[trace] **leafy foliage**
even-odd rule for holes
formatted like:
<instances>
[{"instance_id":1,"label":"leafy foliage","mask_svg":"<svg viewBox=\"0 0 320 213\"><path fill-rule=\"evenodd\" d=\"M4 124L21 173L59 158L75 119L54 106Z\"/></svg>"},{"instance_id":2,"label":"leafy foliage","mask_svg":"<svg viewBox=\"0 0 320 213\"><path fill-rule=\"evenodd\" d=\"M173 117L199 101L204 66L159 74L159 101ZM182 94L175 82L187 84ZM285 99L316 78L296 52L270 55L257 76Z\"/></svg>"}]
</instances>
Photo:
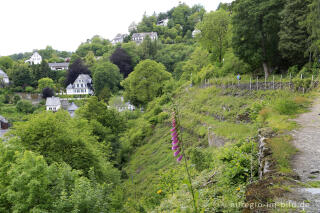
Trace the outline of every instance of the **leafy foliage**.
<instances>
[{"instance_id":1,"label":"leafy foliage","mask_svg":"<svg viewBox=\"0 0 320 213\"><path fill-rule=\"evenodd\" d=\"M128 78L124 80L121 84L126 89L124 95L126 99L130 100L131 103L137 106L141 106L145 105L154 98L160 96L164 87L166 81L170 80L171 74L166 71L165 67L161 64L154 61L148 59L140 62L135 68L133 72L129 76Z\"/></svg>"}]
</instances>

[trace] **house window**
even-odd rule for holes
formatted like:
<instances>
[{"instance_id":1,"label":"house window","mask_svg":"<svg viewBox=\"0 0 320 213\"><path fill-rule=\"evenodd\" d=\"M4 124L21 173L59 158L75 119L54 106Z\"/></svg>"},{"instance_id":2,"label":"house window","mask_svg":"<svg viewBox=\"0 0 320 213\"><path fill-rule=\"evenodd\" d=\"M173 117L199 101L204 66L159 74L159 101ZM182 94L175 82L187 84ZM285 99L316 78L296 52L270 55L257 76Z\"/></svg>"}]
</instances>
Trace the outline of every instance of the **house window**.
<instances>
[{"instance_id":1,"label":"house window","mask_svg":"<svg viewBox=\"0 0 320 213\"><path fill-rule=\"evenodd\" d=\"M81 84L81 87L83 87L83 84Z\"/></svg>"},{"instance_id":2,"label":"house window","mask_svg":"<svg viewBox=\"0 0 320 213\"><path fill-rule=\"evenodd\" d=\"M79 87L79 84L77 84L77 87Z\"/></svg>"},{"instance_id":3,"label":"house window","mask_svg":"<svg viewBox=\"0 0 320 213\"><path fill-rule=\"evenodd\" d=\"M50 108L49 106L49 110L52 110L51 106Z\"/></svg>"},{"instance_id":4,"label":"house window","mask_svg":"<svg viewBox=\"0 0 320 213\"><path fill-rule=\"evenodd\" d=\"M56 111L56 107L54 107L53 110Z\"/></svg>"}]
</instances>

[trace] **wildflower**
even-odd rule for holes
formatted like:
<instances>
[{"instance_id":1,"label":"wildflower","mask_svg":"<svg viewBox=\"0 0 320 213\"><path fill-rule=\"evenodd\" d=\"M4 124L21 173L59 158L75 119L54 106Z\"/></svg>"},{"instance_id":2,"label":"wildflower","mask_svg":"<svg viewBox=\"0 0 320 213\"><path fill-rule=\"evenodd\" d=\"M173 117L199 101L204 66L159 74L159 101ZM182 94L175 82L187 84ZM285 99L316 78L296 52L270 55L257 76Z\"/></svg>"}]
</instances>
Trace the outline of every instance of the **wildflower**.
<instances>
[{"instance_id":1,"label":"wildflower","mask_svg":"<svg viewBox=\"0 0 320 213\"><path fill-rule=\"evenodd\" d=\"M179 135L177 129L177 125L175 117L175 113L173 111L172 118L172 126L173 128L169 131L173 132L171 133L172 139L171 137L172 143L172 150L175 150L174 155L174 157L177 157L178 155L177 161L180 162L183 156L182 153L179 157L179 153L181 152L180 142L179 139Z\"/></svg>"},{"instance_id":2,"label":"wildflower","mask_svg":"<svg viewBox=\"0 0 320 213\"><path fill-rule=\"evenodd\" d=\"M240 191L240 187L239 187L235 190Z\"/></svg>"},{"instance_id":3,"label":"wildflower","mask_svg":"<svg viewBox=\"0 0 320 213\"><path fill-rule=\"evenodd\" d=\"M162 192L161 188L160 190L157 191L157 194L161 194Z\"/></svg>"}]
</instances>

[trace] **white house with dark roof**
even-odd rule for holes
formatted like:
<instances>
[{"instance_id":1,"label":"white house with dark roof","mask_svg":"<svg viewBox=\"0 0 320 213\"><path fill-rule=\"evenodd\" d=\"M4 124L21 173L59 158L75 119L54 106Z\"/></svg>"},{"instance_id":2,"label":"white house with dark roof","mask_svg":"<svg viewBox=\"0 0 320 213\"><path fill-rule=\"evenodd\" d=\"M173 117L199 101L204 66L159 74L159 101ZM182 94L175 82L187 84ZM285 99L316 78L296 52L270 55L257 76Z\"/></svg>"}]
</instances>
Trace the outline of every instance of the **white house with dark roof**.
<instances>
[{"instance_id":1,"label":"white house with dark roof","mask_svg":"<svg viewBox=\"0 0 320 213\"><path fill-rule=\"evenodd\" d=\"M64 62L60 63L48 63L49 66L51 70L55 71L60 70L67 70L69 66L69 63L67 62Z\"/></svg>"},{"instance_id":2,"label":"white house with dark roof","mask_svg":"<svg viewBox=\"0 0 320 213\"><path fill-rule=\"evenodd\" d=\"M0 83L9 84L9 78L7 74L2 70L0 68Z\"/></svg>"},{"instance_id":3,"label":"white house with dark roof","mask_svg":"<svg viewBox=\"0 0 320 213\"><path fill-rule=\"evenodd\" d=\"M54 112L58 111L61 107L61 102L59 97L54 97L55 96L51 97L48 97L46 100L46 110L48 111L52 111Z\"/></svg>"},{"instance_id":4,"label":"white house with dark roof","mask_svg":"<svg viewBox=\"0 0 320 213\"><path fill-rule=\"evenodd\" d=\"M134 33L132 36L132 41L134 41L138 44L142 43L144 39L148 36L149 36L152 41L155 40L159 39L158 38L157 32L144 32L142 33Z\"/></svg>"},{"instance_id":5,"label":"white house with dark roof","mask_svg":"<svg viewBox=\"0 0 320 213\"><path fill-rule=\"evenodd\" d=\"M40 54L38 52L34 52L32 56L31 55L30 59L26 60L25 63L36 64L41 64L42 60L42 58Z\"/></svg>"},{"instance_id":6,"label":"white house with dark roof","mask_svg":"<svg viewBox=\"0 0 320 213\"><path fill-rule=\"evenodd\" d=\"M80 74L74 82L74 83L68 85L66 89L67 95L83 95L87 94L91 95L93 94L92 83L92 78L87 74Z\"/></svg>"},{"instance_id":7,"label":"white house with dark roof","mask_svg":"<svg viewBox=\"0 0 320 213\"><path fill-rule=\"evenodd\" d=\"M129 35L126 34L119 34L121 33L117 34L115 38L110 42L114 45L118 43L123 43L125 37Z\"/></svg>"}]
</instances>

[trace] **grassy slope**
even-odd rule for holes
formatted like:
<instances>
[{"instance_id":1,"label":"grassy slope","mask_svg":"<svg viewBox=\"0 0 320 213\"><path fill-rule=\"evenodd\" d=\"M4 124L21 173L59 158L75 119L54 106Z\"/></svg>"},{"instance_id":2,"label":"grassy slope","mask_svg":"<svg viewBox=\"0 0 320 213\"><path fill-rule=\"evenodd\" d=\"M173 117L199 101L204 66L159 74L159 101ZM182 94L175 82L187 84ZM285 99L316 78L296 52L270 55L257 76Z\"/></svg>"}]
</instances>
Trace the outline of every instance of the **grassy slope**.
<instances>
[{"instance_id":1,"label":"grassy slope","mask_svg":"<svg viewBox=\"0 0 320 213\"><path fill-rule=\"evenodd\" d=\"M264 119L259 113L262 108L273 104L284 97L292 97L296 94L285 91L261 91L257 92L237 91L217 89L215 87L202 89L195 87L181 90L176 96L175 102L179 107L182 122L184 142L189 148L194 147L201 147L205 150L209 150L214 155L219 155L219 149L208 149L207 129L211 126L216 135L223 137L229 141L234 142L255 136L258 128L264 125L273 125L279 131L283 131L286 129L291 129L295 126L287 122L289 115L281 115L274 110L270 109ZM144 145L136 149L125 169L130 178L125 183L129 199L133 199L135 203L140 202L146 208L150 210L159 204L166 195L156 194L161 187L161 171L175 168L177 174L183 175L183 169L175 161L170 147L169 120L166 121L155 126L151 136L145 139ZM193 169L195 181L201 180L201 176L205 177L209 175L210 171L201 175ZM230 194L237 192L233 190L238 187L224 186L223 190L228 190L232 188L233 191L227 192ZM167 105L161 107L163 111L170 111L170 107ZM249 116L257 117L251 122L246 122ZM219 167L219 163L213 161L214 166L210 166L210 168ZM242 200L243 194L238 195L240 201ZM258 122L254 121L259 119L264 121ZM205 190L215 190L209 187ZM222 199L228 200L228 198L222 196Z\"/></svg>"}]
</instances>

